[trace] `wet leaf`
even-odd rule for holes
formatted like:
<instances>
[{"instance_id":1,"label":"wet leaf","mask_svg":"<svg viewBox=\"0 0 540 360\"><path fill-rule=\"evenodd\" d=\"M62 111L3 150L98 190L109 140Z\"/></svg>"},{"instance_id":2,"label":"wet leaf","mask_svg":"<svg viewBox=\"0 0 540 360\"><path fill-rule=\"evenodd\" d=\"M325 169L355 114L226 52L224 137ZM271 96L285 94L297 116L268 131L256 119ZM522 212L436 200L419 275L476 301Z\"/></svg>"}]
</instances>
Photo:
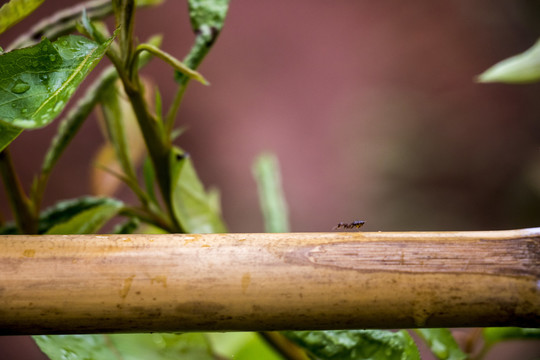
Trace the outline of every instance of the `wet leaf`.
<instances>
[{"instance_id":1,"label":"wet leaf","mask_svg":"<svg viewBox=\"0 0 540 360\"><path fill-rule=\"evenodd\" d=\"M204 36L207 42L213 43L224 25L225 18L227 14L230 0L188 0L188 4L191 23L193 30L197 35Z\"/></svg>"},{"instance_id":2,"label":"wet leaf","mask_svg":"<svg viewBox=\"0 0 540 360\"><path fill-rule=\"evenodd\" d=\"M438 359L449 360L465 360L468 358L466 354L462 352L449 329L441 328L439 329L419 329L415 330L424 340L430 348L432 352Z\"/></svg>"},{"instance_id":3,"label":"wet leaf","mask_svg":"<svg viewBox=\"0 0 540 360\"><path fill-rule=\"evenodd\" d=\"M142 359L163 360L187 359L194 360L214 360L210 347L204 335L199 333L181 334L165 334L156 333L152 334L125 334L103 335L69 335L37 336L33 337L40 348L51 360L116 360L120 359L127 360L138 360Z\"/></svg>"},{"instance_id":4,"label":"wet leaf","mask_svg":"<svg viewBox=\"0 0 540 360\"><path fill-rule=\"evenodd\" d=\"M123 202L109 198L82 197L78 199L63 201L44 211L40 217L39 234L89 234L97 232L107 222L114 217L123 206Z\"/></svg>"},{"instance_id":5,"label":"wet leaf","mask_svg":"<svg viewBox=\"0 0 540 360\"><path fill-rule=\"evenodd\" d=\"M420 355L412 337L404 330L396 332L377 330L340 330L336 331L291 331L281 332L289 339L307 350L312 354L319 359L362 360L420 360Z\"/></svg>"},{"instance_id":6,"label":"wet leaf","mask_svg":"<svg viewBox=\"0 0 540 360\"><path fill-rule=\"evenodd\" d=\"M46 175L50 173L52 169L83 123L100 99L100 95L104 89L112 85L118 77L118 75L114 67L108 67L101 74L88 89L85 94L62 120L57 133L47 152L42 167L42 173ZM151 54L143 54L139 62L139 66L144 66L152 59ZM161 43L161 36L154 36L148 41L157 45Z\"/></svg>"},{"instance_id":7,"label":"wet leaf","mask_svg":"<svg viewBox=\"0 0 540 360\"><path fill-rule=\"evenodd\" d=\"M190 158L180 149L174 148L170 156L171 180L172 187L171 194L171 201L176 219L180 224L183 230L188 233L222 233L226 232L226 228L219 214L216 210L213 198L205 190L201 182L196 173Z\"/></svg>"},{"instance_id":8,"label":"wet leaf","mask_svg":"<svg viewBox=\"0 0 540 360\"><path fill-rule=\"evenodd\" d=\"M512 84L529 83L540 81L540 38L531 48L522 53L506 59L494 65L478 76L477 80L480 82L487 83L495 82Z\"/></svg>"},{"instance_id":9,"label":"wet leaf","mask_svg":"<svg viewBox=\"0 0 540 360\"><path fill-rule=\"evenodd\" d=\"M0 9L0 34L4 32L11 27L23 19L30 14L42 4L45 0L11 0L3 5Z\"/></svg>"},{"instance_id":10,"label":"wet leaf","mask_svg":"<svg viewBox=\"0 0 540 360\"><path fill-rule=\"evenodd\" d=\"M74 93L78 86L102 58L113 38L102 44L98 44L84 37L71 35L62 37L53 43L46 39L31 47L16 50L0 55L0 65L2 72L0 79L0 120L15 126L26 128L38 128L49 124L63 110L65 105Z\"/></svg>"},{"instance_id":11,"label":"wet leaf","mask_svg":"<svg viewBox=\"0 0 540 360\"><path fill-rule=\"evenodd\" d=\"M223 27L228 10L230 0L189 0L188 3L191 25L196 35L195 42L187 56L184 58L183 62L188 68L196 70L210 49L217 39ZM186 84L190 78L178 71L175 71L175 79L180 84Z\"/></svg>"},{"instance_id":12,"label":"wet leaf","mask_svg":"<svg viewBox=\"0 0 540 360\"><path fill-rule=\"evenodd\" d=\"M42 166L42 174L48 175L51 171L64 151L76 134L99 100L99 95L103 89L109 86L114 82L118 75L113 67L109 67L103 71L100 75L86 91L85 95L79 99L77 103L61 121L57 133L53 139L45 156Z\"/></svg>"}]
</instances>

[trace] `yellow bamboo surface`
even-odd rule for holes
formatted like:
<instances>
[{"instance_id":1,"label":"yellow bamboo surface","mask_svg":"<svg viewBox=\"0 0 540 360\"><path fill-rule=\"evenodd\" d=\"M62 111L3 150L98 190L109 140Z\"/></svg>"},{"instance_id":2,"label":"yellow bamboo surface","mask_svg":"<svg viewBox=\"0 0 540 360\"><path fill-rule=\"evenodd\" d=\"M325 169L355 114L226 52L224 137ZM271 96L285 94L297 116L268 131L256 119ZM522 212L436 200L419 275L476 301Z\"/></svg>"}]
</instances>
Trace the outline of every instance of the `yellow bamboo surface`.
<instances>
[{"instance_id":1,"label":"yellow bamboo surface","mask_svg":"<svg viewBox=\"0 0 540 360\"><path fill-rule=\"evenodd\" d=\"M540 228L522 230L479 232L380 232L254 234L0 236L0 334L106 333L110 332L215 331L255 330L509 326L540 327Z\"/></svg>"}]
</instances>

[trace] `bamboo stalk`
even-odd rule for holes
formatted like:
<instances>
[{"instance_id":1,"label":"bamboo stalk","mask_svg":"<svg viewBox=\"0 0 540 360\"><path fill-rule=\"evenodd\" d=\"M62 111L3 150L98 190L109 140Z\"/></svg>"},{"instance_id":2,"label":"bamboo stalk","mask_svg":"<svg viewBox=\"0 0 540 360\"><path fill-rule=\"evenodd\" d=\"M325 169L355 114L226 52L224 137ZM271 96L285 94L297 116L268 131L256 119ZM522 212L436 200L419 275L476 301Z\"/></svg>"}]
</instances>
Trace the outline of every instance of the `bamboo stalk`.
<instances>
[{"instance_id":1,"label":"bamboo stalk","mask_svg":"<svg viewBox=\"0 0 540 360\"><path fill-rule=\"evenodd\" d=\"M507 231L467 232L376 232L342 233L115 235L0 236L0 334L33 334L186 331L261 331L295 329L318 329L512 326L540 327L540 228Z\"/></svg>"}]
</instances>

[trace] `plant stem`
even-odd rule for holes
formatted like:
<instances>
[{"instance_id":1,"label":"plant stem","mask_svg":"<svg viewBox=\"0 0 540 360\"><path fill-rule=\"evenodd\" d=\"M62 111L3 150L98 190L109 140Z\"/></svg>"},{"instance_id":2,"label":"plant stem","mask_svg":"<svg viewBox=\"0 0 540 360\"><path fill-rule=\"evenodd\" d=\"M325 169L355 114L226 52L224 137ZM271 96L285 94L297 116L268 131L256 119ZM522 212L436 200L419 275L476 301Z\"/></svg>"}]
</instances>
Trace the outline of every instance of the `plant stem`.
<instances>
[{"instance_id":1,"label":"plant stem","mask_svg":"<svg viewBox=\"0 0 540 360\"><path fill-rule=\"evenodd\" d=\"M273 331L271 332L260 332L258 333L270 346L287 360L309 360L309 358L304 351L287 339L282 335L278 332Z\"/></svg>"},{"instance_id":2,"label":"plant stem","mask_svg":"<svg viewBox=\"0 0 540 360\"><path fill-rule=\"evenodd\" d=\"M5 189L18 227L21 232L28 234L37 234L38 223L33 204L31 202L25 193L22 187L18 176L15 170L9 150L6 147L0 154L0 174L4 183Z\"/></svg>"},{"instance_id":3,"label":"plant stem","mask_svg":"<svg viewBox=\"0 0 540 360\"><path fill-rule=\"evenodd\" d=\"M165 218L146 209L142 209L135 207L125 207L120 211L120 215L129 216L133 216L149 224L153 225L162 229L168 232L174 232L175 230L171 224L167 222Z\"/></svg>"},{"instance_id":4,"label":"plant stem","mask_svg":"<svg viewBox=\"0 0 540 360\"><path fill-rule=\"evenodd\" d=\"M171 55L162 50L155 46L150 44L140 44L136 49L134 56L134 62L131 67L133 69L137 69L137 65L136 61L138 53L143 51L147 51L171 65L174 69L189 77L198 81L205 85L208 85L208 81L198 72L190 68L186 65Z\"/></svg>"},{"instance_id":5,"label":"plant stem","mask_svg":"<svg viewBox=\"0 0 540 360\"><path fill-rule=\"evenodd\" d=\"M150 111L144 97L144 90L138 74L138 66L130 66L137 61L133 49L133 34L134 0L114 0L113 5L117 24L120 28L120 37L119 37L122 61L117 61L120 59L111 58L123 83L125 92L131 103L148 151L154 167L159 186L171 223L177 232L181 232L181 228L175 220L170 197L171 189L170 169L169 158L171 150L170 142L166 138L161 125L156 118Z\"/></svg>"},{"instance_id":6,"label":"plant stem","mask_svg":"<svg viewBox=\"0 0 540 360\"><path fill-rule=\"evenodd\" d=\"M156 118L152 115L147 107L140 87L136 88L124 83L126 93L132 105L146 145L155 170L159 188L168 213L172 223L175 224L176 232L181 232L180 227L175 220L170 197L171 192L170 165L169 160L171 149L170 144L168 147L168 141L164 141L161 129Z\"/></svg>"},{"instance_id":7,"label":"plant stem","mask_svg":"<svg viewBox=\"0 0 540 360\"><path fill-rule=\"evenodd\" d=\"M182 82L179 86L174 99L165 118L165 134L171 134L173 130L176 116L186 90L188 81L187 80Z\"/></svg>"}]
</instances>

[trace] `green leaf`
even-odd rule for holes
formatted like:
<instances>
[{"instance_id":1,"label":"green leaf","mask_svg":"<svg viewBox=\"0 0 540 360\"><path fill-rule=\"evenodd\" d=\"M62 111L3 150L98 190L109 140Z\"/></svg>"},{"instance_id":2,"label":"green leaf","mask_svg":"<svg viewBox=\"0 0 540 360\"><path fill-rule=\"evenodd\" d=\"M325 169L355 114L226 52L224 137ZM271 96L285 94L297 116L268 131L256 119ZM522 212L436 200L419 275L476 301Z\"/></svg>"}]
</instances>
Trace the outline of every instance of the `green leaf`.
<instances>
[{"instance_id":1,"label":"green leaf","mask_svg":"<svg viewBox=\"0 0 540 360\"><path fill-rule=\"evenodd\" d=\"M199 333L181 334L167 334L156 333L152 334L125 334L103 335L57 335L49 336L45 335L33 337L40 348L51 360L138 360L142 359L163 360L189 359L198 360L214 360L211 350L204 335Z\"/></svg>"},{"instance_id":2,"label":"green leaf","mask_svg":"<svg viewBox=\"0 0 540 360\"><path fill-rule=\"evenodd\" d=\"M257 157L253 166L252 171L257 183L260 204L265 222L265 231L273 233L280 232L289 232L288 208L282 187L281 178L278 160L275 155L268 153L263 153Z\"/></svg>"},{"instance_id":3,"label":"green leaf","mask_svg":"<svg viewBox=\"0 0 540 360\"><path fill-rule=\"evenodd\" d=\"M449 329L441 328L439 329L417 329L415 330L424 340L430 348L432 352L438 359L451 360L464 360L468 358L466 354L462 352Z\"/></svg>"},{"instance_id":4,"label":"green leaf","mask_svg":"<svg viewBox=\"0 0 540 360\"><path fill-rule=\"evenodd\" d=\"M118 77L116 70L112 65L103 71L87 90L85 94L61 121L57 132L46 154L42 165L41 174L42 177L47 177L60 157L80 128L95 106L99 101L102 91L113 84ZM143 54L139 63L140 67L145 65L152 59L151 54ZM148 41L157 45L161 44L162 36L154 36Z\"/></svg>"},{"instance_id":5,"label":"green leaf","mask_svg":"<svg viewBox=\"0 0 540 360\"><path fill-rule=\"evenodd\" d=\"M154 184L155 182L155 174L153 166L151 161L149 157L146 157L143 163L143 175L145 186L145 188L150 200L156 205L159 205L155 192Z\"/></svg>"},{"instance_id":6,"label":"green leaf","mask_svg":"<svg viewBox=\"0 0 540 360\"><path fill-rule=\"evenodd\" d=\"M105 43L110 36L110 34L107 27L105 23L97 21L92 21L85 10L83 10L80 23L77 27L80 33L87 35L92 39L99 43Z\"/></svg>"},{"instance_id":7,"label":"green leaf","mask_svg":"<svg viewBox=\"0 0 540 360\"><path fill-rule=\"evenodd\" d=\"M207 335L215 353L225 359L244 360L250 360L254 359L261 360L282 360L283 358L274 351L257 333L251 332L230 332L226 333L208 333Z\"/></svg>"},{"instance_id":8,"label":"green leaf","mask_svg":"<svg viewBox=\"0 0 540 360\"><path fill-rule=\"evenodd\" d=\"M307 350L316 357L320 359L361 360L365 359L376 360L420 360L420 355L412 337L404 330L396 332L377 330L340 330L336 331L291 331L281 332L289 339Z\"/></svg>"},{"instance_id":9,"label":"green leaf","mask_svg":"<svg viewBox=\"0 0 540 360\"><path fill-rule=\"evenodd\" d=\"M40 234L88 234L97 232L104 224L117 214L124 204L116 199L105 198L83 197L78 199L63 201L57 204L43 212L40 218L39 231Z\"/></svg>"},{"instance_id":10,"label":"green leaf","mask_svg":"<svg viewBox=\"0 0 540 360\"><path fill-rule=\"evenodd\" d=\"M102 44L98 44L84 37L71 35L60 38L53 43L45 39L35 46L16 50L0 55L0 65L2 72L0 79L0 120L15 126L26 128L37 128L49 124L63 109L66 103L74 93L78 86L102 58L113 38Z\"/></svg>"},{"instance_id":11,"label":"green leaf","mask_svg":"<svg viewBox=\"0 0 540 360\"><path fill-rule=\"evenodd\" d=\"M3 5L0 9L0 34L4 32L11 27L23 19L30 14L42 4L45 0L12 0Z\"/></svg>"},{"instance_id":12,"label":"green leaf","mask_svg":"<svg viewBox=\"0 0 540 360\"><path fill-rule=\"evenodd\" d=\"M162 99L161 94L158 87L156 85L155 89L154 108L156 117L159 122L163 122L163 118Z\"/></svg>"},{"instance_id":13,"label":"green leaf","mask_svg":"<svg viewBox=\"0 0 540 360\"><path fill-rule=\"evenodd\" d=\"M19 136L23 129L4 123L3 124L0 120L0 152L5 149L5 147L9 145L13 140Z\"/></svg>"},{"instance_id":14,"label":"green leaf","mask_svg":"<svg viewBox=\"0 0 540 360\"><path fill-rule=\"evenodd\" d=\"M37 23L28 31L17 38L8 46L8 50L30 46L34 44L43 37L54 40L63 35L69 34L73 32L81 18L82 12L86 11L88 17L93 20L105 18L113 13L112 0L90 0L85 2L78 2L74 5L70 7L62 9ZM136 6L152 6L161 4L164 0L141 0L136 2Z\"/></svg>"},{"instance_id":15,"label":"green leaf","mask_svg":"<svg viewBox=\"0 0 540 360\"><path fill-rule=\"evenodd\" d=\"M477 81L484 83L501 82L499 83L516 84L531 83L540 81L540 38L531 48L522 53L504 60L494 65L477 77Z\"/></svg>"},{"instance_id":16,"label":"green leaf","mask_svg":"<svg viewBox=\"0 0 540 360\"><path fill-rule=\"evenodd\" d=\"M130 217L126 222L119 224L113 229L112 233L115 234L131 234L135 232L139 226L141 221L137 218L133 217Z\"/></svg>"},{"instance_id":17,"label":"green leaf","mask_svg":"<svg viewBox=\"0 0 540 360\"><path fill-rule=\"evenodd\" d=\"M223 26L228 10L230 0L188 0L188 4L191 23L193 29L196 34L205 37L206 41L210 43L213 43Z\"/></svg>"},{"instance_id":18,"label":"green leaf","mask_svg":"<svg viewBox=\"0 0 540 360\"><path fill-rule=\"evenodd\" d=\"M132 124L132 126L136 124L135 115L129 105L121 88L119 83L114 83L104 89L100 95L107 133L109 140L113 146L118 160L125 175L132 179L136 179L135 171L132 162L132 157L130 153L130 147L127 142L126 131L128 124ZM142 136L134 137L132 138L139 139L142 145Z\"/></svg>"},{"instance_id":19,"label":"green leaf","mask_svg":"<svg viewBox=\"0 0 540 360\"><path fill-rule=\"evenodd\" d=\"M52 169L83 123L89 115L99 100L100 95L103 90L108 87L117 79L118 75L116 71L112 66L103 71L101 75L94 82L88 89L85 94L62 120L55 136L45 156L42 167L42 173L46 174L50 173Z\"/></svg>"},{"instance_id":20,"label":"green leaf","mask_svg":"<svg viewBox=\"0 0 540 360\"><path fill-rule=\"evenodd\" d=\"M226 232L226 228L219 214L215 210L215 205L211 196L208 195L196 173L191 160L188 155L178 148L173 148L170 157L171 181L172 186L171 195L171 202L175 218L179 223L184 231L188 233L222 233Z\"/></svg>"},{"instance_id":21,"label":"green leaf","mask_svg":"<svg viewBox=\"0 0 540 360\"><path fill-rule=\"evenodd\" d=\"M10 223L4 224L0 229L0 235L19 235L20 233L19 229L18 228L15 223L11 222Z\"/></svg>"},{"instance_id":22,"label":"green leaf","mask_svg":"<svg viewBox=\"0 0 540 360\"><path fill-rule=\"evenodd\" d=\"M183 63L189 68L195 70L200 64L210 49L217 39L223 27L228 10L230 0L189 0L188 4L191 24L196 36L195 42L187 56L184 58ZM175 79L180 84L185 84L189 81L189 77L175 70Z\"/></svg>"},{"instance_id":23,"label":"green leaf","mask_svg":"<svg viewBox=\"0 0 540 360\"><path fill-rule=\"evenodd\" d=\"M491 327L483 329L483 335L486 342L489 346L501 341L510 340L535 339L540 339L540 328L528 328L506 327Z\"/></svg>"}]
</instances>

